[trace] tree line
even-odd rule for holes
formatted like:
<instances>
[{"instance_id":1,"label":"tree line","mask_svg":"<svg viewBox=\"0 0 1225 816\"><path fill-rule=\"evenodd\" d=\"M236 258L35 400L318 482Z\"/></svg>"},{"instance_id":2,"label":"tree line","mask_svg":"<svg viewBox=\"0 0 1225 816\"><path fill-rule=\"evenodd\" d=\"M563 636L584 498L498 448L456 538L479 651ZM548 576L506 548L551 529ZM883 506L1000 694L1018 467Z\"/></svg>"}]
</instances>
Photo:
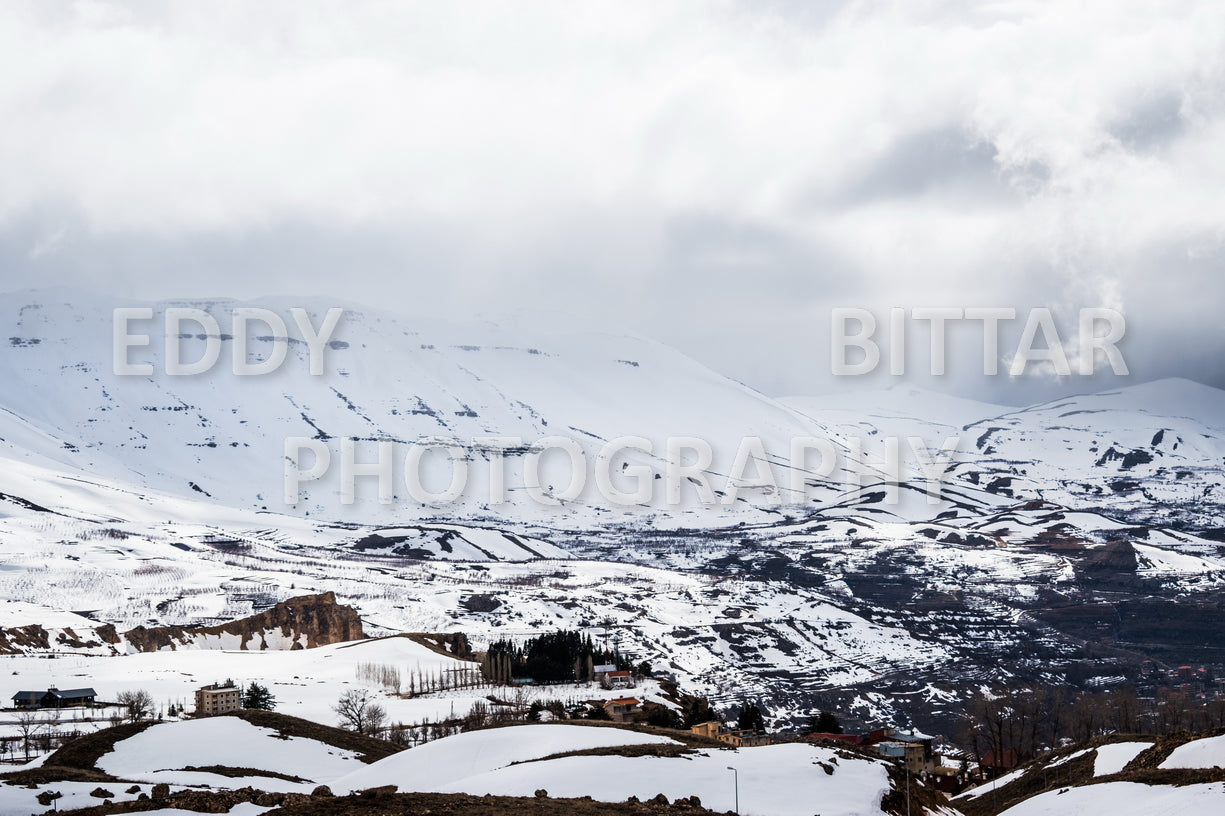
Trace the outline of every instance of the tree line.
<instances>
[{"instance_id":1,"label":"tree line","mask_svg":"<svg viewBox=\"0 0 1225 816\"><path fill-rule=\"evenodd\" d=\"M1107 691L1070 693L1066 688L1051 687L1032 690L1002 688L978 694L970 701L958 740L974 759L981 760L990 752L1003 757L1009 752L1020 763L1064 743L1085 741L1096 736L1116 733L1159 736L1182 732L1195 732L1225 727L1225 700L1202 701L1189 694L1164 688L1151 698L1140 697L1130 688Z\"/></svg>"},{"instance_id":2,"label":"tree line","mask_svg":"<svg viewBox=\"0 0 1225 816\"><path fill-rule=\"evenodd\" d=\"M481 663L482 672L490 682L504 683L529 679L536 683L580 682L593 679L593 670L596 665L614 665L620 670L628 670L632 666L615 647L611 650L597 648L590 636L575 630L559 630L516 642L509 639L502 639L491 644Z\"/></svg>"}]
</instances>

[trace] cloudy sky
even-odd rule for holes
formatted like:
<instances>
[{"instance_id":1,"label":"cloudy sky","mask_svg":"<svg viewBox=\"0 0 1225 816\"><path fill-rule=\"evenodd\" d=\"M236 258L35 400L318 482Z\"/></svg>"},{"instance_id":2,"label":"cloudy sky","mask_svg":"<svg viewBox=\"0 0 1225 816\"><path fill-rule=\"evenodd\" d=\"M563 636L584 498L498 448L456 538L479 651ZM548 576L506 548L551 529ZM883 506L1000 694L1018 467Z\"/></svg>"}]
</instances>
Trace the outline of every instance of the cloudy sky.
<instances>
[{"instance_id":1,"label":"cloudy sky","mask_svg":"<svg viewBox=\"0 0 1225 816\"><path fill-rule=\"evenodd\" d=\"M331 295L412 313L489 314L524 309L614 321L679 348L709 365L771 394L816 393L853 385L829 373L831 308L1052 307L1070 334L1080 307L1118 307L1127 317L1128 382L1178 375L1225 384L1225 5L1218 2L765 3L371 3L14 2L0 13L0 292L50 285L87 287L118 297ZM905 381L1009 402L1127 383L1102 374L1087 382L981 377L981 332L956 325L950 377L933 384L918 354ZM1019 326L1002 335L1001 354L1010 355ZM921 351L927 339L920 325L910 339Z\"/></svg>"}]
</instances>

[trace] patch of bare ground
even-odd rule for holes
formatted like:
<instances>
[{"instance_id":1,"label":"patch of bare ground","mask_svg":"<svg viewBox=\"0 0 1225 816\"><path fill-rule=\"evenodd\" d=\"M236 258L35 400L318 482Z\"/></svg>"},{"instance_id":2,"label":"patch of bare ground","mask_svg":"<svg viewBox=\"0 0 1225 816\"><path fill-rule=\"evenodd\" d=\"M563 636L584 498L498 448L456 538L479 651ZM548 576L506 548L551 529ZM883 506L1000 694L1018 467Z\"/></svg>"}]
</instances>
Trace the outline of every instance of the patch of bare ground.
<instances>
[{"instance_id":1,"label":"patch of bare ground","mask_svg":"<svg viewBox=\"0 0 1225 816\"><path fill-rule=\"evenodd\" d=\"M58 781L74 781L99 782L114 781L114 777L96 768L96 763L100 757L112 750L116 743L140 733L155 723L148 722L125 724L86 734L61 747L47 757L41 766L33 769L0 774L0 778L12 784L41 784Z\"/></svg>"},{"instance_id":2,"label":"patch of bare ground","mask_svg":"<svg viewBox=\"0 0 1225 816\"><path fill-rule=\"evenodd\" d=\"M215 766L188 766L174 770L178 771L206 773L231 778L258 777L273 778L296 783L309 784L311 780L279 772L252 768L213 765Z\"/></svg>"},{"instance_id":3,"label":"patch of bare ground","mask_svg":"<svg viewBox=\"0 0 1225 816\"><path fill-rule=\"evenodd\" d=\"M479 796L464 794L397 793L389 786L345 796L266 793L248 788L234 791L186 791L166 796L118 803L109 803L60 813L76 816L107 816L172 808L207 813L224 813L241 803L249 802L264 807L273 807L266 813L278 816L404 816L452 814L459 816L620 816L706 816L715 812L703 808L696 796L671 802L661 795L643 802L633 798L621 803L598 802L587 797L573 799L551 798L542 790L535 797Z\"/></svg>"},{"instance_id":4,"label":"patch of bare ground","mask_svg":"<svg viewBox=\"0 0 1225 816\"><path fill-rule=\"evenodd\" d=\"M371 763L401 751L403 747L387 741L373 738L342 729L321 724L273 711L244 710L218 715L236 717L257 726L273 730L283 737L301 737L315 740L339 749L355 752L362 763Z\"/></svg>"}]
</instances>

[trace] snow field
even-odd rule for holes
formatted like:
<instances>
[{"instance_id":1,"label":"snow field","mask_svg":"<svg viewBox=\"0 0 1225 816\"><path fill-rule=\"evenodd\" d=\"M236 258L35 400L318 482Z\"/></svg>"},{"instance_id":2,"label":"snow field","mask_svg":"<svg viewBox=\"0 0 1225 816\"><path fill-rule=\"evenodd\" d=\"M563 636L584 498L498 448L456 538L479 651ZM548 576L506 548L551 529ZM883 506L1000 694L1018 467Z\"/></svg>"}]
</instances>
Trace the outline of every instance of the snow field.
<instances>
[{"instance_id":1,"label":"snow field","mask_svg":"<svg viewBox=\"0 0 1225 816\"><path fill-rule=\"evenodd\" d=\"M183 785L243 786L248 780L223 777L205 773L181 771L187 767L222 766L270 771L309 780L288 789L285 781L260 779L249 782L254 786L268 788L270 781L276 789L309 792L314 783L342 776L361 764L356 754L313 740L299 737L283 738L271 729L261 728L234 717L215 717L206 719L158 724L118 743L112 751L102 756L97 763L99 768L119 778L153 783L162 782Z\"/></svg>"},{"instance_id":2,"label":"snow field","mask_svg":"<svg viewBox=\"0 0 1225 816\"><path fill-rule=\"evenodd\" d=\"M855 816L880 812L880 800L890 787L884 764L865 760L838 759L831 750L804 745L788 744L731 750L710 750L675 758L651 757L572 757L514 765L438 786L441 791L526 796L541 788L558 797L590 796L601 801L623 801L632 795L645 800L662 793L670 799L697 795L705 807L719 812L734 809L738 775L740 813L749 816L809 816L818 812L825 816ZM820 761L834 769L833 775L825 773Z\"/></svg>"},{"instance_id":3,"label":"snow field","mask_svg":"<svg viewBox=\"0 0 1225 816\"><path fill-rule=\"evenodd\" d=\"M1194 769L1225 768L1225 735L1191 741L1179 746L1158 766L1163 769Z\"/></svg>"},{"instance_id":4,"label":"snow field","mask_svg":"<svg viewBox=\"0 0 1225 816\"><path fill-rule=\"evenodd\" d=\"M1112 782L1068 789L1063 788L1046 792L1018 804L1003 812L1000 816L1075 816L1079 814L1108 814L1112 816L1203 816L1225 812L1225 785L1218 783L1189 785L1180 787L1123 782Z\"/></svg>"},{"instance_id":5,"label":"snow field","mask_svg":"<svg viewBox=\"0 0 1225 816\"><path fill-rule=\"evenodd\" d=\"M1094 767L1094 777L1104 776L1121 772L1126 765L1138 756L1142 752L1152 746L1152 742L1121 742L1098 747Z\"/></svg>"},{"instance_id":6,"label":"snow field","mask_svg":"<svg viewBox=\"0 0 1225 816\"><path fill-rule=\"evenodd\" d=\"M526 762L559 753L615 746L651 744L678 745L676 741L665 737L615 728L557 724L503 727L463 733L407 750L358 769L336 780L333 787L335 794L395 783L401 791L441 791L447 786L517 763Z\"/></svg>"}]
</instances>

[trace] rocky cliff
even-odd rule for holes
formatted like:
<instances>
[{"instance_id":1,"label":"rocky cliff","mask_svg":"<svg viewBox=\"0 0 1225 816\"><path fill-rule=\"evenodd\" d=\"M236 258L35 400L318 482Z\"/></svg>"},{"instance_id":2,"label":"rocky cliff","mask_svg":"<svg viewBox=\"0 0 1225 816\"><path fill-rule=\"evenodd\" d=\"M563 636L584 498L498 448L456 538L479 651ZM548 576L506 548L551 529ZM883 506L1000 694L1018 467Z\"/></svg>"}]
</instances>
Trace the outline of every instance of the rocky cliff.
<instances>
[{"instance_id":1,"label":"rocky cliff","mask_svg":"<svg viewBox=\"0 0 1225 816\"><path fill-rule=\"evenodd\" d=\"M283 648L300 649L365 638L361 620L356 610L349 606L338 604L334 592L291 598L255 615L222 624L206 627L186 628L174 626L158 627L138 627L123 634L130 652L147 652L170 648L230 648L258 650Z\"/></svg>"}]
</instances>

